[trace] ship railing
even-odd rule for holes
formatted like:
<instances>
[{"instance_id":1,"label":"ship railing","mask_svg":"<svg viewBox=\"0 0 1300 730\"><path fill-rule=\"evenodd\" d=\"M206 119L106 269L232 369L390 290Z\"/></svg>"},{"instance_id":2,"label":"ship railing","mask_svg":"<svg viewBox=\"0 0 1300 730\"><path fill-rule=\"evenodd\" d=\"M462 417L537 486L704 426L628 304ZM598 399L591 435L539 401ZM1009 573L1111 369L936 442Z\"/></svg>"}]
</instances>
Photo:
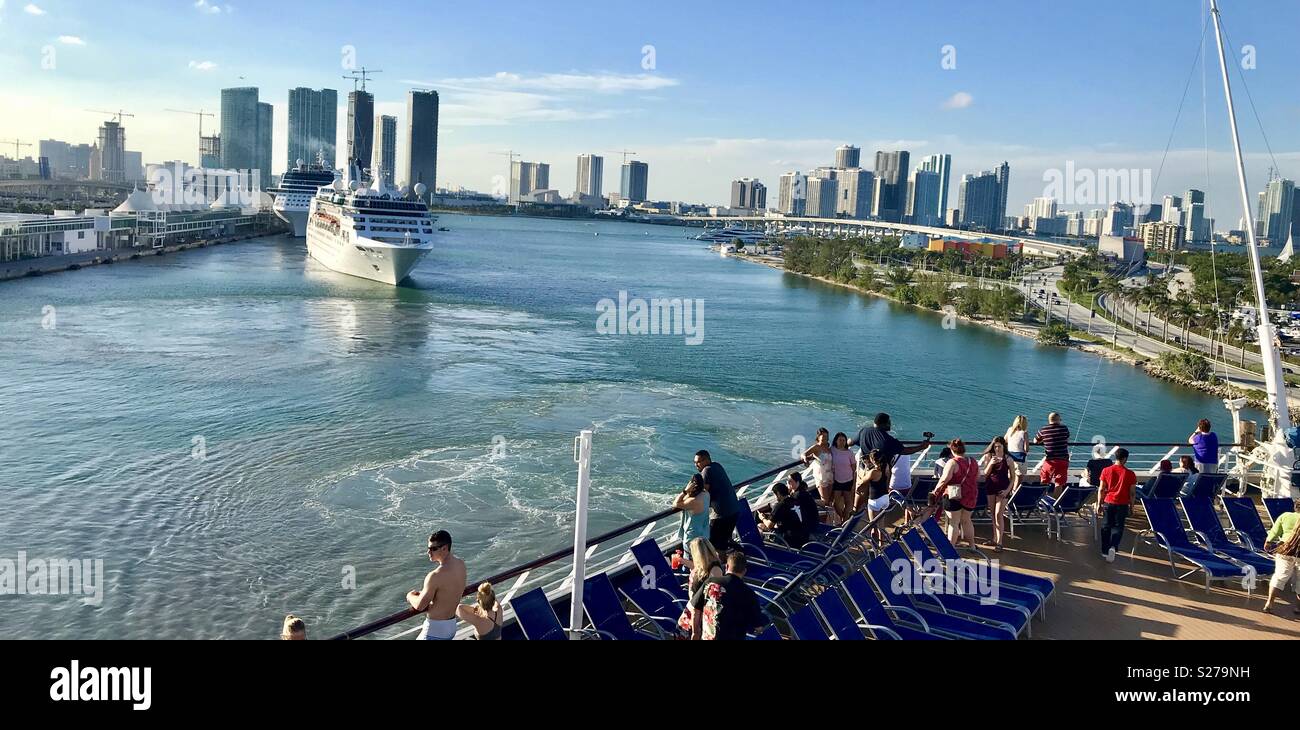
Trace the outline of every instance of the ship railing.
<instances>
[{"instance_id":1,"label":"ship railing","mask_svg":"<svg viewBox=\"0 0 1300 730\"><path fill-rule=\"evenodd\" d=\"M626 569L631 561L630 547L650 537L666 550L678 546L680 523L677 509L667 509L591 538L585 542L585 573L589 575ZM541 586L551 601L567 596L572 589L574 552L571 546L467 584L463 597L472 596L481 582L489 582L495 587L508 624L512 616L508 603L513 596ZM1176 442L1118 442L1112 443L1070 442L1070 473L1072 482L1077 481L1091 458L1111 458L1120 446L1130 450L1128 465L1141 479L1158 472L1160 461L1167 459L1177 465L1177 456L1192 453L1190 444ZM802 461L792 461L734 484L738 496L749 500L751 507L756 509L773 501L772 486L786 477L791 470L798 470L810 485L814 483L813 469ZM423 613L408 608L332 636L336 640L355 639L370 636L403 623ZM1220 450L1220 469L1254 486L1248 479L1260 470L1251 471L1248 461L1237 459L1236 444L1222 444ZM943 446L937 441L911 458L913 476L929 474ZM1036 474L1042 465L1042 446L1031 446L1028 474ZM421 626L413 626L381 637L387 639L405 638L420 631ZM967 455L978 457L989 442L967 441ZM457 638L472 636L473 629L464 627Z\"/></svg>"}]
</instances>

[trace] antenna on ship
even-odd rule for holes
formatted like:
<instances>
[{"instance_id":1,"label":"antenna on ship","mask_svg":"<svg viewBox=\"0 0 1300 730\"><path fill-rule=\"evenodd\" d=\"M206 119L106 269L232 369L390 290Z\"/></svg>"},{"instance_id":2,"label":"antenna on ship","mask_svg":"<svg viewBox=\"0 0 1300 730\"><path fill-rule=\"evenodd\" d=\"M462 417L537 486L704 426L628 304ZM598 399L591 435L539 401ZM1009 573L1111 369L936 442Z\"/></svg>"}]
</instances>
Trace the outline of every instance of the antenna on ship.
<instances>
[{"instance_id":1,"label":"antenna on ship","mask_svg":"<svg viewBox=\"0 0 1300 730\"><path fill-rule=\"evenodd\" d=\"M1295 496L1297 479L1295 452L1287 443L1287 433L1291 428L1288 400L1281 362L1273 326L1269 318L1261 264L1254 227L1247 225L1245 232L1259 314L1257 333L1274 430L1270 442L1259 444L1264 454L1265 480L1271 484L1274 497ZM1236 164L1241 205L1246 221L1252 218L1247 181L1226 58L1221 18L1217 0L1210 0L1212 18L1215 26L1217 46ZM1224 400L1234 417L1234 421L1238 420L1242 399ZM1260 489L1264 492L1265 482L1261 480Z\"/></svg>"}]
</instances>

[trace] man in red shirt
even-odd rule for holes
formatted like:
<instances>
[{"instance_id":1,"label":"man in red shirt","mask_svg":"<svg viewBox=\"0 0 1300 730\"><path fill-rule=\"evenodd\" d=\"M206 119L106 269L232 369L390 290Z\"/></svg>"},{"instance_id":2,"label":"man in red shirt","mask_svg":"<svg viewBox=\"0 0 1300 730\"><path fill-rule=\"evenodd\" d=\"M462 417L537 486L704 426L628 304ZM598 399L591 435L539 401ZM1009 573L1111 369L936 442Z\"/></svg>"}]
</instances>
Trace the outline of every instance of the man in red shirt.
<instances>
[{"instance_id":1,"label":"man in red shirt","mask_svg":"<svg viewBox=\"0 0 1300 730\"><path fill-rule=\"evenodd\" d=\"M1137 481L1136 474L1125 466L1130 453L1125 448L1118 448L1114 455L1115 463L1102 470L1099 481L1097 508L1103 519L1100 531L1101 547L1101 554L1108 563L1113 562L1117 550L1122 540L1125 524L1131 508L1134 490Z\"/></svg>"}]
</instances>

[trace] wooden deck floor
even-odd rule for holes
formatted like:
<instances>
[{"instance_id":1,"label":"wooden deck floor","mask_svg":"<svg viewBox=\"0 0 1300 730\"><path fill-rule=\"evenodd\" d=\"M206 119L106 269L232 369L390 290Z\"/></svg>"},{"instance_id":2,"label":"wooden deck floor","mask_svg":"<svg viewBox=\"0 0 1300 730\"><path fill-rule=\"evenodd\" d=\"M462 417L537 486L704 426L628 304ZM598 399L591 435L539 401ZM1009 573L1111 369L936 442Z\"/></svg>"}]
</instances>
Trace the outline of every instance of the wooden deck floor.
<instances>
[{"instance_id":1,"label":"wooden deck floor","mask_svg":"<svg viewBox=\"0 0 1300 730\"><path fill-rule=\"evenodd\" d=\"M1141 513L1130 519L1123 552L1109 565L1098 553L1090 524L1076 519L1066 526L1062 540L1048 539L1040 526L1023 526L999 556L1004 567L1052 577L1057 581L1056 596L1048 606L1048 620L1034 619L1034 639L1213 639L1222 640L1300 638L1300 619L1292 616L1296 595L1288 591L1280 596L1269 615L1261 611L1267 592L1267 578L1259 578L1252 597L1238 584L1214 583L1207 594L1200 574L1179 581L1169 566L1166 552L1155 544L1139 543L1136 558L1128 558L1138 531L1148 525ZM991 525L975 526L980 539L991 539ZM1179 574L1191 569L1189 564L1179 563Z\"/></svg>"}]
</instances>

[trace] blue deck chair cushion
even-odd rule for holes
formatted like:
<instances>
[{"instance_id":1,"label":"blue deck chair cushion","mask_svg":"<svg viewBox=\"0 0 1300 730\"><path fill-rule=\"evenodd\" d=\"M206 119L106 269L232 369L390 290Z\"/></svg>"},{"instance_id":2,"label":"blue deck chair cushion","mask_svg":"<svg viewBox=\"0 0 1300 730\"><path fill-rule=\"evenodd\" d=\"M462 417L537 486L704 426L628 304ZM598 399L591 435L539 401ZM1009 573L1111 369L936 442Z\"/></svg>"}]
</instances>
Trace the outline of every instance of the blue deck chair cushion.
<instances>
[{"instance_id":1,"label":"blue deck chair cushion","mask_svg":"<svg viewBox=\"0 0 1300 730\"><path fill-rule=\"evenodd\" d=\"M1043 603L1043 595L1017 588L1011 585L1001 585L1007 581L1001 580L1001 570L999 565L998 577L999 585L999 602L1021 606L1033 613L1038 613ZM922 564L935 560L935 556L922 539L920 533L912 529L903 535L904 544Z\"/></svg>"},{"instance_id":2,"label":"blue deck chair cushion","mask_svg":"<svg viewBox=\"0 0 1300 730\"><path fill-rule=\"evenodd\" d=\"M920 586L922 591L920 601L940 606L950 612L959 613L977 620L1010 626L1017 634L1026 628L1031 620L1032 612L1028 609L1010 604L998 603L987 603L977 598L948 592L943 586L933 586L924 580L919 570L911 560L901 544L896 542L885 546L884 555L891 560L898 569L913 571L910 577L913 586Z\"/></svg>"},{"instance_id":3,"label":"blue deck chair cushion","mask_svg":"<svg viewBox=\"0 0 1300 730\"><path fill-rule=\"evenodd\" d=\"M830 636L826 632L815 613L812 606L808 605L793 613L788 620L796 638L803 641L812 640L830 640Z\"/></svg>"},{"instance_id":4,"label":"blue deck chair cushion","mask_svg":"<svg viewBox=\"0 0 1300 730\"><path fill-rule=\"evenodd\" d=\"M1200 498L1182 497L1180 501L1193 530L1201 536L1210 550L1232 560L1248 564L1254 567L1258 574L1271 576L1275 563L1271 558L1231 542L1224 531L1219 516L1215 511L1210 498Z\"/></svg>"},{"instance_id":5,"label":"blue deck chair cushion","mask_svg":"<svg viewBox=\"0 0 1300 730\"><path fill-rule=\"evenodd\" d=\"M1183 497L1202 498L1211 498L1219 494L1228 476L1227 474L1219 474L1202 473L1190 475L1179 494Z\"/></svg>"},{"instance_id":6,"label":"blue deck chair cushion","mask_svg":"<svg viewBox=\"0 0 1300 730\"><path fill-rule=\"evenodd\" d=\"M1037 593L1045 598L1051 595L1055 587L1055 583L1051 579L1014 571L1001 567L1000 572L1002 580L1018 587ZM929 518L921 523L921 528L940 556L946 561L964 559L939 526L935 519Z\"/></svg>"},{"instance_id":7,"label":"blue deck chair cushion","mask_svg":"<svg viewBox=\"0 0 1300 730\"><path fill-rule=\"evenodd\" d=\"M689 598L679 576L672 569L670 564L655 540L651 537L632 546L630 550L644 578L649 580L654 588L668 591L675 600L683 602Z\"/></svg>"},{"instance_id":8,"label":"blue deck chair cushion","mask_svg":"<svg viewBox=\"0 0 1300 730\"><path fill-rule=\"evenodd\" d=\"M833 590L826 590L814 598L814 603L837 640L866 640L863 632L838 593Z\"/></svg>"},{"instance_id":9,"label":"blue deck chair cushion","mask_svg":"<svg viewBox=\"0 0 1300 730\"><path fill-rule=\"evenodd\" d=\"M905 640L939 640L947 638L923 631L919 624L907 625L894 619L876 594L868 579L861 572L855 572L846 579L841 587L848 596L850 601L868 623L889 628ZM879 635L878 639L892 639L887 635Z\"/></svg>"},{"instance_id":10,"label":"blue deck chair cushion","mask_svg":"<svg viewBox=\"0 0 1300 730\"><path fill-rule=\"evenodd\" d=\"M1242 574L1242 569L1204 549L1191 543L1187 537L1172 500L1156 499L1142 499L1143 507L1151 527L1166 549L1203 569L1210 576L1216 578L1225 578Z\"/></svg>"},{"instance_id":11,"label":"blue deck chair cushion","mask_svg":"<svg viewBox=\"0 0 1300 730\"><path fill-rule=\"evenodd\" d=\"M881 554L866 564L867 572L876 586L888 599L888 603L916 612L924 618L932 632L968 639L1012 640L1017 637L1013 632L1001 627L983 623L922 606L914 602L910 594L894 581L894 576L889 561Z\"/></svg>"},{"instance_id":12,"label":"blue deck chair cushion","mask_svg":"<svg viewBox=\"0 0 1300 730\"><path fill-rule=\"evenodd\" d=\"M1288 498L1263 498L1263 502L1269 514L1272 521L1276 522L1279 517L1283 514L1293 511L1294 505L1293 501Z\"/></svg>"},{"instance_id":13,"label":"blue deck chair cushion","mask_svg":"<svg viewBox=\"0 0 1300 730\"><path fill-rule=\"evenodd\" d=\"M568 640L568 634L560 622L542 588L537 588L512 598L510 604L515 613L516 620L528 640Z\"/></svg>"},{"instance_id":14,"label":"blue deck chair cushion","mask_svg":"<svg viewBox=\"0 0 1300 730\"><path fill-rule=\"evenodd\" d=\"M1230 522L1240 538L1256 551L1263 550L1266 541L1267 531L1260 516L1256 505L1250 497L1231 497L1223 496L1222 500Z\"/></svg>"},{"instance_id":15,"label":"blue deck chair cushion","mask_svg":"<svg viewBox=\"0 0 1300 730\"><path fill-rule=\"evenodd\" d=\"M615 588L608 575L604 573L598 573L585 579L583 585L583 605L585 612L593 627L602 632L606 632L619 640L653 640L659 638L639 631L630 622Z\"/></svg>"}]
</instances>

